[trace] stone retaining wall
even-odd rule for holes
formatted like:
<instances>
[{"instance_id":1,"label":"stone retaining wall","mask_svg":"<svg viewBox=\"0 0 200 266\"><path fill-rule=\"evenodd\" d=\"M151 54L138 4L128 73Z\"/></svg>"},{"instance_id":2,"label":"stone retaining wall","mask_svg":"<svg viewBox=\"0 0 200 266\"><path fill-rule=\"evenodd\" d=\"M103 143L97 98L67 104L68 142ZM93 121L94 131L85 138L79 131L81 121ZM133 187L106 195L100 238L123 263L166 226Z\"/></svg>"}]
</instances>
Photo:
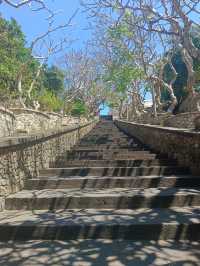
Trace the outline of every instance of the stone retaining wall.
<instances>
[{"instance_id":1,"label":"stone retaining wall","mask_svg":"<svg viewBox=\"0 0 200 266\"><path fill-rule=\"evenodd\" d=\"M0 143L0 197L1 203L4 197L12 193L14 193L22 189L27 178L37 177L39 169L48 167L50 161L54 161L56 157L61 155L68 151L78 140L86 134L92 129L96 122L91 122L79 127L66 128L62 130L54 132L51 132L24 138L4 138Z\"/></svg>"},{"instance_id":2,"label":"stone retaining wall","mask_svg":"<svg viewBox=\"0 0 200 266\"><path fill-rule=\"evenodd\" d=\"M50 116L42 112L37 111L30 109L17 108L13 108L11 109L10 109L14 114L16 118L16 127L15 132L19 133L24 132L24 133L37 132L42 130L45 131L51 128L50 125Z\"/></svg>"},{"instance_id":3,"label":"stone retaining wall","mask_svg":"<svg viewBox=\"0 0 200 266\"><path fill-rule=\"evenodd\" d=\"M0 107L0 137L11 136L13 134L16 124L16 120L14 114L8 110L2 107Z\"/></svg>"},{"instance_id":4,"label":"stone retaining wall","mask_svg":"<svg viewBox=\"0 0 200 266\"><path fill-rule=\"evenodd\" d=\"M198 92L193 92L193 93L188 95L183 101L179 107L178 111L180 112L178 113L194 112L199 112L200 102L200 93Z\"/></svg>"},{"instance_id":5,"label":"stone retaining wall","mask_svg":"<svg viewBox=\"0 0 200 266\"><path fill-rule=\"evenodd\" d=\"M65 115L67 116L63 116L62 121L62 126L65 126L73 124L87 123L87 119L83 117L84 118L81 118L69 116Z\"/></svg>"},{"instance_id":6,"label":"stone retaining wall","mask_svg":"<svg viewBox=\"0 0 200 266\"><path fill-rule=\"evenodd\" d=\"M167 113L158 113L156 118L155 116L154 118L153 114L149 113L146 113L141 116L137 121L133 121L137 123L146 124L159 125L163 126L165 120L171 117L172 116L171 114L166 112Z\"/></svg>"},{"instance_id":7,"label":"stone retaining wall","mask_svg":"<svg viewBox=\"0 0 200 266\"><path fill-rule=\"evenodd\" d=\"M60 129L66 126L76 125L89 122L84 118L79 118L67 116L63 116L60 114L52 112L46 113L38 111L32 109L18 108L12 108L8 110L0 107L0 137L5 137L14 135L23 134L21 133L27 134L39 132L45 132L49 130L56 129Z\"/></svg>"},{"instance_id":8,"label":"stone retaining wall","mask_svg":"<svg viewBox=\"0 0 200 266\"><path fill-rule=\"evenodd\" d=\"M47 113L47 116L48 114L50 120L49 121L49 128L61 128L62 126L62 120L63 116L57 113L51 112Z\"/></svg>"},{"instance_id":9,"label":"stone retaining wall","mask_svg":"<svg viewBox=\"0 0 200 266\"><path fill-rule=\"evenodd\" d=\"M190 128L194 129L195 128L194 121L196 117L200 116L200 112L189 112L187 113L182 113L172 116L169 118L165 120L163 125L168 127L185 128Z\"/></svg>"},{"instance_id":10,"label":"stone retaining wall","mask_svg":"<svg viewBox=\"0 0 200 266\"><path fill-rule=\"evenodd\" d=\"M168 127L172 127L186 129L186 128L190 129L194 129L195 128L194 121L196 117L200 116L200 112L188 112L186 113L182 113L175 115L168 113L158 113L158 116L156 117L152 117L154 116L150 113L146 113L136 120L132 121L136 123L144 124L157 125Z\"/></svg>"},{"instance_id":11,"label":"stone retaining wall","mask_svg":"<svg viewBox=\"0 0 200 266\"><path fill-rule=\"evenodd\" d=\"M191 169L193 174L200 174L200 133L187 131L188 130L183 130L175 128L168 128L156 126L140 124L116 120L115 122L117 126L123 130L127 133L138 138L141 142L146 144L152 149L156 151L161 153L166 154L171 158L177 159L179 164L183 166L189 166Z\"/></svg>"}]
</instances>

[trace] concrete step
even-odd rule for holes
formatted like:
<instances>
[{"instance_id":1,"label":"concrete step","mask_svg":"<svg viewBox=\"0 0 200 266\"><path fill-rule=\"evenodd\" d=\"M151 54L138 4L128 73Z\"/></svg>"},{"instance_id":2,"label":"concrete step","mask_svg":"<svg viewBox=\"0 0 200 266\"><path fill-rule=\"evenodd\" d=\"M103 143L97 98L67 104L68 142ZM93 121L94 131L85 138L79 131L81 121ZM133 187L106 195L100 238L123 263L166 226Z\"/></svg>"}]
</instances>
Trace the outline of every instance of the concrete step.
<instances>
[{"instance_id":1,"label":"concrete step","mask_svg":"<svg viewBox=\"0 0 200 266\"><path fill-rule=\"evenodd\" d=\"M124 145L128 145L132 142L129 142L129 140L113 139L94 139L90 138L89 140L85 139L84 138L81 142L81 144L86 145L94 145L92 144L99 145L112 145L110 144L121 145L119 146Z\"/></svg>"},{"instance_id":2,"label":"concrete step","mask_svg":"<svg viewBox=\"0 0 200 266\"><path fill-rule=\"evenodd\" d=\"M116 137L114 136L121 137L130 137L125 134L119 131L115 130L111 128L105 129L107 130L103 129L103 130L99 128L99 129L92 130L89 134L91 136L111 136Z\"/></svg>"},{"instance_id":3,"label":"concrete step","mask_svg":"<svg viewBox=\"0 0 200 266\"><path fill-rule=\"evenodd\" d=\"M113 153L116 154L120 153L125 154L130 154L130 155L135 152L137 152L139 154L148 154L151 152L149 151L144 149L144 150L139 149L141 148L114 148L96 147L78 147L71 150L71 153L92 153L96 152L96 153L113 154Z\"/></svg>"},{"instance_id":4,"label":"concrete step","mask_svg":"<svg viewBox=\"0 0 200 266\"><path fill-rule=\"evenodd\" d=\"M141 145L132 141L132 140L128 141L123 141L121 145L120 142L114 143L116 142L105 144L100 144L96 145L95 143L90 143L89 145L86 143L83 142L85 141L81 141L75 146L80 147L88 146L91 147L89 146L95 147L95 146L106 147L119 147L119 145L127 147L141 147L142 150L143 146L144 145ZM125 145L123 144L124 142L125 144Z\"/></svg>"},{"instance_id":5,"label":"concrete step","mask_svg":"<svg viewBox=\"0 0 200 266\"><path fill-rule=\"evenodd\" d=\"M143 155L144 154L137 154L133 155L127 154L108 154L100 153L92 155L91 154L86 156L83 154L79 155L77 158L73 154L68 153L68 154L61 156L56 157L56 160L75 161L79 160L80 161L134 161L142 161L162 159L167 159L166 157L151 153Z\"/></svg>"},{"instance_id":6,"label":"concrete step","mask_svg":"<svg viewBox=\"0 0 200 266\"><path fill-rule=\"evenodd\" d=\"M90 132L90 134L85 136L82 140L89 140L91 139L104 140L104 141L110 139L108 140L113 140L117 139L125 141L128 141L132 139L128 136L123 134L124 135L118 134L113 134L110 132L109 132L105 134L98 133L94 133Z\"/></svg>"},{"instance_id":7,"label":"concrete step","mask_svg":"<svg viewBox=\"0 0 200 266\"><path fill-rule=\"evenodd\" d=\"M183 174L189 174L189 169L185 167L171 166L155 166L153 167L84 167L57 168L53 168L45 169L40 171L40 176L43 177L53 176L58 177L81 176L114 176L147 176L156 175L160 176L164 175Z\"/></svg>"},{"instance_id":8,"label":"concrete step","mask_svg":"<svg viewBox=\"0 0 200 266\"><path fill-rule=\"evenodd\" d=\"M118 132L113 132L110 130L109 129L106 133L105 131L103 132L98 131L94 132L95 131L88 133L90 134L86 136L82 139L88 138L87 137L106 138L115 138L130 139L130 137L122 133Z\"/></svg>"},{"instance_id":9,"label":"concrete step","mask_svg":"<svg viewBox=\"0 0 200 266\"><path fill-rule=\"evenodd\" d=\"M147 150L146 148L142 148L137 146L125 145L120 145L122 146L116 145L79 145L74 147L73 147L72 151L111 151L116 152L133 151L142 151Z\"/></svg>"},{"instance_id":10,"label":"concrete step","mask_svg":"<svg viewBox=\"0 0 200 266\"><path fill-rule=\"evenodd\" d=\"M57 166L58 167L131 167L150 166L167 166L171 165L172 166L177 165L177 162L174 160L165 159L145 160L69 160L68 161L66 157L59 157L55 162L51 162L50 164L50 168L53 167L53 168Z\"/></svg>"},{"instance_id":11,"label":"concrete step","mask_svg":"<svg viewBox=\"0 0 200 266\"><path fill-rule=\"evenodd\" d=\"M115 141L116 142L110 141L101 142L95 141L91 141L93 142L82 142L80 146L86 146L90 145L88 146L99 145L97 146L101 145L105 145L110 146L108 145L113 145L113 144L118 146L118 148L122 146L126 146L128 145L129 147L130 143L129 142Z\"/></svg>"},{"instance_id":12,"label":"concrete step","mask_svg":"<svg viewBox=\"0 0 200 266\"><path fill-rule=\"evenodd\" d=\"M93 189L62 189L26 190L22 191L7 197L5 201L5 208L8 210L50 210L52 211L60 209L91 209L89 208L98 209L127 209L150 208L159 208L182 207L192 207L200 205L200 190L188 188L183 189L181 188L159 188L137 189L118 188L106 189Z\"/></svg>"},{"instance_id":13,"label":"concrete step","mask_svg":"<svg viewBox=\"0 0 200 266\"><path fill-rule=\"evenodd\" d=\"M46 211L6 211L0 214L0 241L19 240L64 240L87 239L103 239L150 240L200 240L200 217L198 208L188 208L172 208L167 210L157 209L122 210L110 210L104 209L100 210L88 209L82 210L56 211L53 213Z\"/></svg>"},{"instance_id":14,"label":"concrete step","mask_svg":"<svg viewBox=\"0 0 200 266\"><path fill-rule=\"evenodd\" d=\"M144 154L124 154L118 153L120 154L113 154L112 156L106 155L106 154L101 157L103 158L99 158L97 159L112 160L152 160L159 159L163 158L163 159L167 157L160 157L159 155L155 154L152 153L143 155Z\"/></svg>"},{"instance_id":15,"label":"concrete step","mask_svg":"<svg viewBox=\"0 0 200 266\"><path fill-rule=\"evenodd\" d=\"M155 187L161 188L166 187L170 188L174 187L178 188L199 188L200 178L196 177L188 176L169 176L171 177L165 176L161 177L155 176L147 176L145 177L101 177L94 178L96 177L87 178L83 177L65 178L41 178L43 179L38 178L30 179L26 182L25 189L30 190L55 189L66 189L73 188L84 189L93 188L97 189L118 188L157 188Z\"/></svg>"},{"instance_id":16,"label":"concrete step","mask_svg":"<svg viewBox=\"0 0 200 266\"><path fill-rule=\"evenodd\" d=\"M182 241L166 240L157 240L159 241L144 240L136 241L120 239L85 239L79 240L53 240L55 241L43 240L18 241L0 242L0 265L5 266L51 266L53 265L58 266L62 265L69 266L133 266L181 266L199 266L200 248L200 243L196 241L180 240Z\"/></svg>"},{"instance_id":17,"label":"concrete step","mask_svg":"<svg viewBox=\"0 0 200 266\"><path fill-rule=\"evenodd\" d=\"M87 153L90 154L90 153L95 154L101 153L106 154L125 154L131 155L144 154L142 155L150 154L150 151L148 150L143 149L143 150L140 148L130 148L132 147L126 148L113 148L95 147L76 147L72 150L71 149L70 154L79 154L83 153L87 155Z\"/></svg>"},{"instance_id":18,"label":"concrete step","mask_svg":"<svg viewBox=\"0 0 200 266\"><path fill-rule=\"evenodd\" d=\"M85 138L89 136L96 137L115 137L130 138L129 136L119 131L116 131L112 129L103 130L99 129L95 129L97 130L92 130L89 134L84 137Z\"/></svg>"},{"instance_id":19,"label":"concrete step","mask_svg":"<svg viewBox=\"0 0 200 266\"><path fill-rule=\"evenodd\" d=\"M87 140L90 140L90 138L93 138L99 141L111 141L115 142L116 141L121 142L119 141L124 142L128 142L132 140L128 137L126 136L121 137L123 136L119 136L109 135L104 137L96 135L93 136L89 136L91 137ZM84 142L84 139L83 140Z\"/></svg>"},{"instance_id":20,"label":"concrete step","mask_svg":"<svg viewBox=\"0 0 200 266\"><path fill-rule=\"evenodd\" d=\"M108 133L113 134L125 135L126 137L126 134L125 134L116 128L112 127L96 127L91 130L89 134L92 134L90 133L95 134L96 132L96 134L101 135L110 134Z\"/></svg>"},{"instance_id":21,"label":"concrete step","mask_svg":"<svg viewBox=\"0 0 200 266\"><path fill-rule=\"evenodd\" d=\"M73 151L73 150L67 154L69 160L78 159L97 159L95 160L102 159L106 160L121 159L135 159L142 160L143 158L146 159L154 159L158 156L155 154L151 153L148 151L116 151L112 150L96 151Z\"/></svg>"},{"instance_id":22,"label":"concrete step","mask_svg":"<svg viewBox=\"0 0 200 266\"><path fill-rule=\"evenodd\" d=\"M137 151L136 152L140 153L138 154L143 154L143 152L145 152L149 154L151 152L148 150L142 149L139 147L127 147L129 146L123 147L125 146L120 147L114 146L116 147L110 146L103 146L103 147L99 145L100 146L93 146L95 147L89 146L84 146L74 147L72 151L73 152L106 152L119 153L126 153L124 154Z\"/></svg>"},{"instance_id":23,"label":"concrete step","mask_svg":"<svg viewBox=\"0 0 200 266\"><path fill-rule=\"evenodd\" d=\"M112 127L106 128L102 127L104 128L97 127L99 128L95 128L91 131L90 131L89 135L94 135L92 134L101 135L116 135L123 136L127 137L128 136L121 131L117 129Z\"/></svg>"}]
</instances>

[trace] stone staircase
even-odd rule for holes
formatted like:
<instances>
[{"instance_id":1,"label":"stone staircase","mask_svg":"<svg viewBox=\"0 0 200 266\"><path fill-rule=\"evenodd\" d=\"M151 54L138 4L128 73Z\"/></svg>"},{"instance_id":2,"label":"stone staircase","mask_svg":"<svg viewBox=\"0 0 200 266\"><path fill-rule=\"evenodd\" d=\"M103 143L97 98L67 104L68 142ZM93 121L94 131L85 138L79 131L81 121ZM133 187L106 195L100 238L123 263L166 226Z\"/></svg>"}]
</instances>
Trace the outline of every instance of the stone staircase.
<instances>
[{"instance_id":1,"label":"stone staircase","mask_svg":"<svg viewBox=\"0 0 200 266\"><path fill-rule=\"evenodd\" d=\"M85 239L98 239L102 238L109 239L152 240L200 240L200 177L191 176L189 168L178 166L176 161L168 158L164 155L155 153L133 138L126 135L117 128L112 121L100 121L93 130L76 145L71 152L52 161L49 169L41 170L39 178L29 179L24 190L6 198L5 206L6 210L0 214L0 241L17 240L62 240Z\"/></svg>"}]
</instances>

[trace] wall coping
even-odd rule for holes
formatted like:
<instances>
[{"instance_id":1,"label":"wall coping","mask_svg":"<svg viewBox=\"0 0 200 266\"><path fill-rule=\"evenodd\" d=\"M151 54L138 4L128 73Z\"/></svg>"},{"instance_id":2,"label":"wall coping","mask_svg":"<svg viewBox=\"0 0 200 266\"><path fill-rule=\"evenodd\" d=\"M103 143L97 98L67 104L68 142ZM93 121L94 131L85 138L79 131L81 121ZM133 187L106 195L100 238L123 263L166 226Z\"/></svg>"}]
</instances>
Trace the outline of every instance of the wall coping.
<instances>
[{"instance_id":1,"label":"wall coping","mask_svg":"<svg viewBox=\"0 0 200 266\"><path fill-rule=\"evenodd\" d=\"M34 113L38 115L40 115L48 119L50 119L50 116L47 114L40 111L34 110L35 109L21 108L10 108L10 109L15 115L19 114L28 113Z\"/></svg>"},{"instance_id":2,"label":"wall coping","mask_svg":"<svg viewBox=\"0 0 200 266\"><path fill-rule=\"evenodd\" d=\"M48 112L45 114L55 116L62 118L63 118L63 115L60 114L55 112Z\"/></svg>"},{"instance_id":3,"label":"wall coping","mask_svg":"<svg viewBox=\"0 0 200 266\"><path fill-rule=\"evenodd\" d=\"M14 119L16 119L15 114L11 111L5 108L0 106L0 112L6 114L10 116Z\"/></svg>"},{"instance_id":4,"label":"wall coping","mask_svg":"<svg viewBox=\"0 0 200 266\"><path fill-rule=\"evenodd\" d=\"M132 122L130 122L122 120L115 120L117 121L132 125L138 126L140 127L152 129L152 130L163 131L167 133L179 134L182 135L190 137L196 137L200 138L200 132L194 131L189 130L191 129L185 129L170 127L165 127L154 125L147 124L143 124Z\"/></svg>"},{"instance_id":5,"label":"wall coping","mask_svg":"<svg viewBox=\"0 0 200 266\"><path fill-rule=\"evenodd\" d=\"M71 118L80 119L82 117L69 115L65 115L62 117L67 118Z\"/></svg>"},{"instance_id":6,"label":"wall coping","mask_svg":"<svg viewBox=\"0 0 200 266\"><path fill-rule=\"evenodd\" d=\"M67 127L67 128L60 130L53 130L43 133L42 132L36 135L37 134L31 134L33 135L18 137L20 136L12 137L4 137L0 138L0 153L4 153L14 149L14 150L19 149L23 144L23 148L25 145L25 147L32 146L38 143L41 143L50 139L58 137L81 129L88 126L96 121L94 120L90 122L82 125L76 126Z\"/></svg>"}]
</instances>

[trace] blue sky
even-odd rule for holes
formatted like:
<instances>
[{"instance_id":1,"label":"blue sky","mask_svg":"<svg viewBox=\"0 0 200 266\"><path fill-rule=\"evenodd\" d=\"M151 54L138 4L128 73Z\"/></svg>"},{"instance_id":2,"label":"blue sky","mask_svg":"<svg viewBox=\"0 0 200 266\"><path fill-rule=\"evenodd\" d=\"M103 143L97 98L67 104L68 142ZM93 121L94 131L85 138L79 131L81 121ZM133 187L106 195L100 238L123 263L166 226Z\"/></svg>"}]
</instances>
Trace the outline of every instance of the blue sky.
<instances>
[{"instance_id":1,"label":"blue sky","mask_svg":"<svg viewBox=\"0 0 200 266\"><path fill-rule=\"evenodd\" d=\"M100 115L105 115L109 114L110 110L110 108L105 104L103 104L99 107L101 108Z\"/></svg>"},{"instance_id":2,"label":"blue sky","mask_svg":"<svg viewBox=\"0 0 200 266\"><path fill-rule=\"evenodd\" d=\"M79 49L84 47L88 39L90 39L91 33L88 29L88 21L86 15L83 11L81 6L79 0L55 0L57 1L50 0L46 0L47 5L54 10L61 10L62 12L57 18L57 23L59 24L64 22L68 20L74 13L78 8L79 10L73 21L72 26L68 32L69 38L75 40L69 49ZM6 4L0 4L0 12L4 18L9 19L12 17L15 18L20 25L27 38L27 42L31 42L35 37L46 31L47 27L47 23L45 19L47 16L46 12L32 12L29 8L25 6L19 9L12 8ZM105 105L100 114L106 114L109 112L109 108ZM57 33L56 37L59 38L61 33Z\"/></svg>"},{"instance_id":3,"label":"blue sky","mask_svg":"<svg viewBox=\"0 0 200 266\"><path fill-rule=\"evenodd\" d=\"M78 9L80 10L73 21L73 25L69 31L69 38L77 41L73 43L72 47L76 49L83 47L85 43L90 37L90 31L86 30L88 25L86 17L86 14L82 12L82 8L78 0L46 0L47 5L54 10L61 10L62 12L57 18L58 24L67 21L74 13ZM47 17L46 12L33 12L27 7L23 7L19 9L12 8L6 4L0 4L0 13L7 19L12 17L16 19L21 26L23 31L26 35L28 41L32 40L36 36L43 32L47 29L47 23L45 19ZM57 37L59 38L59 34Z\"/></svg>"},{"instance_id":4,"label":"blue sky","mask_svg":"<svg viewBox=\"0 0 200 266\"><path fill-rule=\"evenodd\" d=\"M83 11L81 6L79 0L45 0L46 4L53 10L60 10L61 12L57 18L57 24L63 23L67 21L74 13L78 8L78 12L73 21L72 26L67 32L70 39L74 41L69 49L79 49L84 47L86 42L91 38L91 32L88 28L88 21L86 15ZM35 37L46 31L47 27L47 23L46 19L47 15L45 11L37 12L32 12L27 6L21 7L23 8L18 9L11 7L6 4L0 4L0 12L4 18L9 19L12 17L16 19L21 26L23 31L27 38L27 42L31 42ZM109 108L105 106L101 113L106 115L109 111ZM56 34L57 38L61 37L61 32ZM149 93L145 98L149 100L151 97Z\"/></svg>"}]
</instances>

